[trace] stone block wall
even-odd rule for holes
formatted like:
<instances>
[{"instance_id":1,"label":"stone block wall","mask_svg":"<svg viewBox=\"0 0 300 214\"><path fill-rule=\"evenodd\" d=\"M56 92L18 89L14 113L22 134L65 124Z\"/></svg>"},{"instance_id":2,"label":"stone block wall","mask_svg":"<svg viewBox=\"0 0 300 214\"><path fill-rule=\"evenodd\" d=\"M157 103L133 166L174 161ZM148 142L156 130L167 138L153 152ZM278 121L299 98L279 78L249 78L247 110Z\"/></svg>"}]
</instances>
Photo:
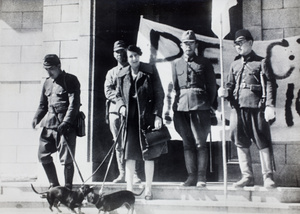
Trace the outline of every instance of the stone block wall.
<instances>
[{"instance_id":1,"label":"stone block wall","mask_svg":"<svg viewBox=\"0 0 300 214\"><path fill-rule=\"evenodd\" d=\"M26 1L16 0L2 0L0 7L0 90L0 101L1 99L0 111L0 177L5 180L7 178L19 179L20 177L28 179L36 177L37 145L38 132L31 129L31 123L33 114L36 109L40 93L41 83L43 70L41 66L42 56L43 1L39 0L30 0Z\"/></svg>"},{"instance_id":2,"label":"stone block wall","mask_svg":"<svg viewBox=\"0 0 300 214\"><path fill-rule=\"evenodd\" d=\"M294 0L253 0L249 1L243 1L243 20L244 28L248 28L254 35L254 39L263 40L271 40L300 35L300 1Z\"/></svg>"}]
</instances>

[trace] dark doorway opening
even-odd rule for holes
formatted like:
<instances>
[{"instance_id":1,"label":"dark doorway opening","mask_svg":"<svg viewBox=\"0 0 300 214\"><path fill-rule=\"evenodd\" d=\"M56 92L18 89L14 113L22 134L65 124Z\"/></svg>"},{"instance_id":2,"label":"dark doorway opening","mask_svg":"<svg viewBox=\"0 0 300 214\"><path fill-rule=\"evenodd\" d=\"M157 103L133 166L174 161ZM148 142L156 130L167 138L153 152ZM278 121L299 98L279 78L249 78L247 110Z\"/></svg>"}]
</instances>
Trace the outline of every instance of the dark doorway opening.
<instances>
[{"instance_id":1,"label":"dark doorway opening","mask_svg":"<svg viewBox=\"0 0 300 214\"><path fill-rule=\"evenodd\" d=\"M105 108L104 83L106 74L108 70L116 65L112 50L114 41L122 39L129 44L136 44L140 15L147 19L172 26L184 30L192 29L198 34L212 37L216 37L211 30L211 0L114 0L96 0L96 22L95 59L94 106L94 114L92 152L93 169L95 170L103 160L112 144L112 136L105 121ZM186 176L183 154L182 142L178 141L173 141L169 143L169 154L161 157L158 164L156 162L155 176L154 181L183 181ZM231 33L227 35L226 39L233 39L233 32L242 27L242 7L241 0L239 0L238 5L230 9L231 19ZM117 164L114 158L106 181L111 181L118 176ZM93 181L102 181L107 167L108 159L98 172L93 176ZM219 178L216 170L214 174L210 174L209 179L216 182Z\"/></svg>"}]
</instances>

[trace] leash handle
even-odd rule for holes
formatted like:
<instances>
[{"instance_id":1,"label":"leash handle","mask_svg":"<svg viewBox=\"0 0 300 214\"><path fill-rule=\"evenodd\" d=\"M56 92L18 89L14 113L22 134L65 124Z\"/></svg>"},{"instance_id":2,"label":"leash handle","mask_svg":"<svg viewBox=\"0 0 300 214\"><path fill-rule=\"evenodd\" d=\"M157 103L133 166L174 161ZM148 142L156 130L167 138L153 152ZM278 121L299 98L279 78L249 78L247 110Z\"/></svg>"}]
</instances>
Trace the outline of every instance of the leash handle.
<instances>
[{"instance_id":1,"label":"leash handle","mask_svg":"<svg viewBox=\"0 0 300 214\"><path fill-rule=\"evenodd\" d=\"M65 145L66 145L72 159L75 164L76 167L79 175L81 179L81 180L84 184L84 180L82 176L81 172L78 165L72 152L68 144L68 140L66 136L63 133L63 137L64 137L66 142ZM61 122L58 117L57 113L54 107L54 106L51 105L52 108L54 112L56 118L59 123L61 123Z\"/></svg>"}]
</instances>

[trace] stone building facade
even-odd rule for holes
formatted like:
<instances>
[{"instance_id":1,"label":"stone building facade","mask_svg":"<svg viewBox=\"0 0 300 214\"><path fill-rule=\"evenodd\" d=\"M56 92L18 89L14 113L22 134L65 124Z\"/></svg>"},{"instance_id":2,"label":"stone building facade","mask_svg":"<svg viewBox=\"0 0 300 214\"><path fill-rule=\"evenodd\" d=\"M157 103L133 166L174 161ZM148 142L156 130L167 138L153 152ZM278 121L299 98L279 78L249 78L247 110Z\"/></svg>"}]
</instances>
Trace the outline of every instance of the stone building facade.
<instances>
[{"instance_id":1,"label":"stone building facade","mask_svg":"<svg viewBox=\"0 0 300 214\"><path fill-rule=\"evenodd\" d=\"M87 137L78 138L76 158L84 176L87 177L92 173L93 149L95 126L95 101L98 95L95 89L95 75L100 75L95 68L95 43L97 35L95 28L96 15L103 16L97 13L97 5L101 4L105 5L105 0L0 0L0 98L1 102L0 109L0 180L4 181L19 180L29 180L39 178L43 181L43 174L37 159L37 154L39 131L31 129L31 122L38 103L43 82L47 74L42 67L42 60L44 55L48 53L55 53L61 58L63 70L77 75L81 83L82 97L82 110L87 114ZM244 28L248 28L258 40L280 39L286 37L300 35L300 1L296 0L240 0L242 11L242 23ZM280 174L276 178L281 185L290 186L299 186L300 170L300 156L294 151L300 151L300 139L296 142L276 142L273 149L279 153L278 161ZM151 8L152 12L156 18L161 14L155 14L155 9ZM116 20L109 20L116 26ZM254 161L258 161L258 157L254 157ZM100 44L106 42L101 40Z\"/></svg>"}]
</instances>

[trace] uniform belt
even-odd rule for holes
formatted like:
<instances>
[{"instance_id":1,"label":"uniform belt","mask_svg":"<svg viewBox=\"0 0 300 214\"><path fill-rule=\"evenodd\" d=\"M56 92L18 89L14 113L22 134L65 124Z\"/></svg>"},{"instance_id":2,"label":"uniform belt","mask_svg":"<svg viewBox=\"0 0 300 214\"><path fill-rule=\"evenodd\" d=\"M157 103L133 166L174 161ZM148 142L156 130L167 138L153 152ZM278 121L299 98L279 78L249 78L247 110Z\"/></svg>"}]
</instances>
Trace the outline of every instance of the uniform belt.
<instances>
[{"instance_id":1,"label":"uniform belt","mask_svg":"<svg viewBox=\"0 0 300 214\"><path fill-rule=\"evenodd\" d=\"M261 89L262 89L260 84L253 84L241 83L240 85L240 89L250 89L252 91L261 91Z\"/></svg>"},{"instance_id":2,"label":"uniform belt","mask_svg":"<svg viewBox=\"0 0 300 214\"><path fill-rule=\"evenodd\" d=\"M203 90L201 88L196 86L191 85L189 86L181 86L180 89L188 89L193 88L194 89L198 89Z\"/></svg>"},{"instance_id":3,"label":"uniform belt","mask_svg":"<svg viewBox=\"0 0 300 214\"><path fill-rule=\"evenodd\" d=\"M58 113L56 114L60 113L64 113L68 110L66 109L59 108L55 109L55 110L54 112L53 108L48 108L48 113L55 113L53 114Z\"/></svg>"},{"instance_id":4,"label":"uniform belt","mask_svg":"<svg viewBox=\"0 0 300 214\"><path fill-rule=\"evenodd\" d=\"M241 83L240 86L240 88L245 89L250 89L250 85L249 85L245 83Z\"/></svg>"},{"instance_id":5,"label":"uniform belt","mask_svg":"<svg viewBox=\"0 0 300 214\"><path fill-rule=\"evenodd\" d=\"M109 112L109 114L112 114L119 115L117 112Z\"/></svg>"}]
</instances>

